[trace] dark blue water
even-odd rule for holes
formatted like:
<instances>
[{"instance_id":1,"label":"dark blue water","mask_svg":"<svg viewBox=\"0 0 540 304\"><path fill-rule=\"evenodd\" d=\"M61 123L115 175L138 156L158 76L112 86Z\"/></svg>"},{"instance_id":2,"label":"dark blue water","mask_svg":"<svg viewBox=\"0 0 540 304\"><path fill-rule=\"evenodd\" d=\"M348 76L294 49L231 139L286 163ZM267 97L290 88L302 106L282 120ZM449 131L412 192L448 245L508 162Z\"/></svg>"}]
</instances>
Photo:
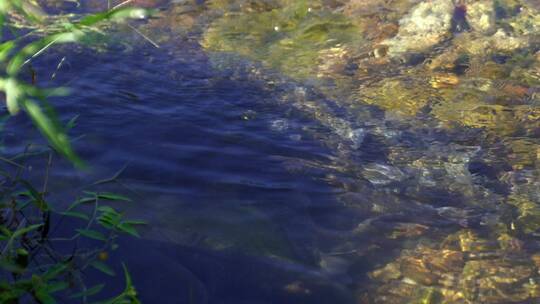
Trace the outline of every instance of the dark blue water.
<instances>
[{"instance_id":1,"label":"dark blue water","mask_svg":"<svg viewBox=\"0 0 540 304\"><path fill-rule=\"evenodd\" d=\"M336 171L325 167L334 163L335 151L317 137L334 136L334 131L279 100L291 87L269 86L267 82L252 78L247 71L217 69L196 43L187 42L181 45L165 46L159 49L144 46L133 52L122 49L101 54L85 49L73 50L67 49L45 55L33 64L41 85L52 86L65 85L71 88L72 94L50 100L64 122L79 114L76 126L71 133L76 150L91 167L85 171L76 171L65 161L55 158L49 187L59 204L97 180L111 176L123 169L116 183L101 188L128 195L134 202L117 206L130 217L147 221L148 225L141 230L142 239L122 239L120 249L113 256L112 265L120 266L120 261L128 262L143 302L183 303L326 303L336 297L348 302L350 277L343 270L339 259L334 264L321 266L322 256L331 251L337 240L347 238L359 219L335 197L344 190L326 183L329 172ZM25 142L42 141L23 115L9 121L4 145L21 152ZM63 57L65 61L52 81L48 74ZM122 280L113 280L109 292L116 292L121 286ZM43 165L40 160L34 164L38 168Z\"/></svg>"},{"instance_id":2,"label":"dark blue water","mask_svg":"<svg viewBox=\"0 0 540 304\"><path fill-rule=\"evenodd\" d=\"M71 89L70 95L49 100L64 123L77 116L75 127L69 132L76 150L89 166L88 170L76 170L67 161L55 155L48 183L49 199L59 211L84 190L112 191L130 197L132 202L111 203L128 217L148 222L140 228L141 238L120 237L118 250L108 252L108 262L120 275L122 262L127 264L143 303L284 304L369 303L370 295L384 303L388 297L429 299L429 295L407 294L406 286L432 292L432 286L421 282L432 260L446 272L472 282L463 264L452 271L452 259L436 259L448 250L474 262L485 261L508 249L477 253L466 246L478 235L495 243L502 242L498 231L506 225L510 234L520 235L513 223L521 217L506 201L510 193L531 192L533 173L510 166L507 161L527 153L517 150L512 155L496 135L471 126L446 125L428 114L440 96L435 96L415 116L403 117L358 99L363 92L333 87L331 81L315 79L294 80L260 62L233 53L213 53L200 46L201 28L194 27L189 35L175 28L178 18L168 25L152 24L151 37L169 36L157 48L129 28L112 29L108 41L95 47L60 46L41 55L27 66L27 79L33 70L39 85L46 87L65 86ZM2 146L7 155L19 154L30 143L45 143L26 117L22 114L7 121ZM46 157L38 156L27 161L32 167L28 179L42 184ZM108 285L102 296L113 296L123 289L123 280L119 277L105 279ZM102 273L89 271L83 274L90 286L104 280ZM350 88L368 88L363 77L351 79ZM463 291L461 280L442 286L436 288ZM74 224L66 220L54 233L61 235ZM389 77L395 72L373 71L373 79ZM389 271L390 277L374 278L375 269ZM96 186L92 183L114 176L114 180ZM201 16L202 29L212 16ZM536 240L526 250L537 253ZM185 16L176 10L170 16ZM197 11L199 3L187 8ZM43 148L31 146L32 152Z\"/></svg>"},{"instance_id":3,"label":"dark blue water","mask_svg":"<svg viewBox=\"0 0 540 304\"><path fill-rule=\"evenodd\" d=\"M65 122L78 115L74 129L70 132L76 150L90 166L88 170L78 172L65 160L55 157L48 187L59 210L84 189L118 192L131 198L133 202L114 205L129 217L146 221L147 225L141 228L141 239L121 237L119 250L111 253L110 264L121 274L120 262L127 263L144 303L328 303L336 299L340 303L350 303L357 288L377 263L390 260L405 243L385 237L401 224L414 223L436 227L437 231L452 231L460 227L460 222L440 216L435 207L462 204L460 196L436 189L417 189L418 181L385 164L391 145L404 146L424 154L435 142L442 147L450 143L448 134L385 123L379 111L368 106L348 113L309 85L293 81L270 70L262 77L253 76L259 64L228 54L207 54L196 42L187 40L158 48L135 42L135 50L117 46L101 54L86 48L65 48L44 55L33 63L39 84L46 86L70 86L72 94L52 99L51 103ZM22 115L9 121L3 143L12 153L22 151L26 142L43 142L26 117ZM121 279L112 279L105 294L113 295L123 288ZM91 187L93 182L119 173L117 181L98 187ZM34 161L37 183L42 179L43 158ZM103 275L91 272L86 275L90 282L103 280ZM53 80L50 75L63 58L63 63ZM368 122L351 119L351 115L366 118ZM219 62L233 62L224 66Z\"/></svg>"}]
</instances>

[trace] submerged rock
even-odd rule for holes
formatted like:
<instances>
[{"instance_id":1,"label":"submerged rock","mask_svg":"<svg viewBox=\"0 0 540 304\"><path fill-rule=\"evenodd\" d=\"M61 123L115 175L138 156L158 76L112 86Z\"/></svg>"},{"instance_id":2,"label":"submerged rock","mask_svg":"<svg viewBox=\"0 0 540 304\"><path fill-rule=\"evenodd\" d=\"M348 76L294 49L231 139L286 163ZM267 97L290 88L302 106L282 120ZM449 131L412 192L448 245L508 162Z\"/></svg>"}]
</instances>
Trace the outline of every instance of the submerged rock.
<instances>
[{"instance_id":1,"label":"submerged rock","mask_svg":"<svg viewBox=\"0 0 540 304\"><path fill-rule=\"evenodd\" d=\"M517 131L521 127L514 112L513 107L505 104L498 104L491 102L492 94L497 94L499 90L497 86L492 82L484 80L477 80L463 83L455 89L441 91L444 100L433 105L431 114L445 124L459 124L470 127L479 128L484 128L488 130L494 131L501 135L509 135Z\"/></svg>"},{"instance_id":2,"label":"submerged rock","mask_svg":"<svg viewBox=\"0 0 540 304\"><path fill-rule=\"evenodd\" d=\"M432 95L427 85L427 81L425 82L410 78L401 79L399 78L387 78L378 83L362 89L360 92L359 100L365 103L379 106L384 109L406 117L415 115L428 104ZM427 86L423 89L418 88L423 86Z\"/></svg>"},{"instance_id":3,"label":"submerged rock","mask_svg":"<svg viewBox=\"0 0 540 304\"><path fill-rule=\"evenodd\" d=\"M535 274L536 270L530 260L525 264L518 265L514 264L510 261L506 261L502 259L494 260L476 260L468 261L463 269L462 278L462 286L465 299L471 302L480 303L520 303L531 298L530 292L524 287Z\"/></svg>"},{"instance_id":4,"label":"submerged rock","mask_svg":"<svg viewBox=\"0 0 540 304\"><path fill-rule=\"evenodd\" d=\"M491 34L495 31L496 25L495 21L496 15L495 10L495 6L492 0L487 0L485 1L474 1L466 5L466 18L468 23L473 30L485 34Z\"/></svg>"},{"instance_id":5,"label":"submerged rock","mask_svg":"<svg viewBox=\"0 0 540 304\"><path fill-rule=\"evenodd\" d=\"M526 196L524 195L513 195L508 199L508 203L515 206L517 209L519 214L514 223L517 229L529 234L533 233L537 234L540 229L540 206L538 202L536 203Z\"/></svg>"},{"instance_id":6,"label":"submerged rock","mask_svg":"<svg viewBox=\"0 0 540 304\"><path fill-rule=\"evenodd\" d=\"M370 181L373 185L387 185L393 182L397 182L403 180L406 176L399 168L383 164L371 163L363 167L362 173L363 177Z\"/></svg>"},{"instance_id":7,"label":"submerged rock","mask_svg":"<svg viewBox=\"0 0 540 304\"><path fill-rule=\"evenodd\" d=\"M423 2L417 5L403 18L399 22L400 27L398 33L395 37L381 43L388 46L388 55L392 57L403 55L409 52L424 52L448 38L451 33L452 19L455 8L452 1L446 0L433 0L435 1Z\"/></svg>"},{"instance_id":8,"label":"submerged rock","mask_svg":"<svg viewBox=\"0 0 540 304\"><path fill-rule=\"evenodd\" d=\"M318 65L317 77L321 78L326 77L332 77L338 75L342 75L347 73L348 66L348 61L350 57L349 53L347 49L340 45L337 45L334 47L322 50L319 52Z\"/></svg>"},{"instance_id":9,"label":"submerged rock","mask_svg":"<svg viewBox=\"0 0 540 304\"><path fill-rule=\"evenodd\" d=\"M412 249L403 250L397 259L370 273L370 278L378 283L376 288L370 293L370 303L486 303L490 304L515 303L533 303L539 300L537 281L538 273L537 258L516 251L514 246L508 246L508 236L500 247L496 241L488 241L467 230L463 230L452 236L438 246L431 246L419 245ZM508 258L511 251L515 256ZM513 239L513 243L520 242Z\"/></svg>"},{"instance_id":10,"label":"submerged rock","mask_svg":"<svg viewBox=\"0 0 540 304\"><path fill-rule=\"evenodd\" d=\"M209 51L236 52L255 60L261 61L268 67L275 68L289 76L296 78L310 78L318 75L325 76L334 71L341 72L346 66L347 51L344 47L349 43L361 41L360 29L343 15L324 8L319 1L296 1L284 3L282 7L267 11L248 13L228 13L211 24L205 33L202 44ZM320 61L320 67L316 64Z\"/></svg>"},{"instance_id":11,"label":"submerged rock","mask_svg":"<svg viewBox=\"0 0 540 304\"><path fill-rule=\"evenodd\" d=\"M513 32L517 35L539 35L540 31L540 12L538 9L531 6L524 6L520 8L520 13L511 19L508 23L511 27Z\"/></svg>"}]
</instances>

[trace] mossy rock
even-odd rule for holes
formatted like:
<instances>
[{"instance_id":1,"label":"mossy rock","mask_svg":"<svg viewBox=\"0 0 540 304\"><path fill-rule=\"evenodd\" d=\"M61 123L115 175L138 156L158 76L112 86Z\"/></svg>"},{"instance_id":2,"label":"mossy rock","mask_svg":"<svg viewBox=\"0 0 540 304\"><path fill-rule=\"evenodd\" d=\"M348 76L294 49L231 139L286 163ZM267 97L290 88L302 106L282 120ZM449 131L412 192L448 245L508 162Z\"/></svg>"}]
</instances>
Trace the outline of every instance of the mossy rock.
<instances>
[{"instance_id":1,"label":"mossy rock","mask_svg":"<svg viewBox=\"0 0 540 304\"><path fill-rule=\"evenodd\" d=\"M419 289L418 294L415 299L411 301L411 304L434 304L443 303L444 298L442 293L439 289L435 288L427 288L423 289Z\"/></svg>"},{"instance_id":2,"label":"mossy rock","mask_svg":"<svg viewBox=\"0 0 540 304\"><path fill-rule=\"evenodd\" d=\"M510 135L517 131L520 127L519 122L511 106L489 103L488 98L492 89L492 85L487 81L482 83L476 83L477 87L473 87L469 85L462 85L454 89L444 90L441 92L443 97L441 101L433 105L431 112L433 116L449 126L455 124L468 127L487 129L494 132L499 135Z\"/></svg>"},{"instance_id":3,"label":"mossy rock","mask_svg":"<svg viewBox=\"0 0 540 304\"><path fill-rule=\"evenodd\" d=\"M536 203L530 200L529 198L522 195L513 195L508 198L508 203L515 206L518 210L518 216L516 220L516 224L519 229L526 233L536 233L540 228L540 206Z\"/></svg>"},{"instance_id":4,"label":"mossy rock","mask_svg":"<svg viewBox=\"0 0 540 304\"><path fill-rule=\"evenodd\" d=\"M285 6L269 11L254 13L233 13L227 14L212 23L204 35L202 43L205 48L211 51L234 52L262 62L269 67L278 69L288 75L297 78L308 78L316 74L318 61L321 51L327 49L341 45L352 44L360 41L360 30L348 19L343 15L326 10L316 1L286 1Z\"/></svg>"},{"instance_id":5,"label":"mossy rock","mask_svg":"<svg viewBox=\"0 0 540 304\"><path fill-rule=\"evenodd\" d=\"M510 153L508 157L510 163L514 169L533 168L540 168L540 143L536 140L531 139L527 138L518 138L516 139L509 139L505 141L505 145L507 146Z\"/></svg>"},{"instance_id":6,"label":"mossy rock","mask_svg":"<svg viewBox=\"0 0 540 304\"><path fill-rule=\"evenodd\" d=\"M255 12L259 12L268 11L280 7L282 1L278 0L239 0L211 0L206 2L206 6L213 10L221 10L225 12L234 11Z\"/></svg>"},{"instance_id":7,"label":"mossy rock","mask_svg":"<svg viewBox=\"0 0 540 304\"><path fill-rule=\"evenodd\" d=\"M524 287L530 280L535 275L536 269L531 262L525 263L521 261L514 261L499 259L493 260L472 260L467 262L463 270L462 279L462 289L466 299L471 303L490 303L494 304L513 303L522 303L527 300L532 300L528 289Z\"/></svg>"},{"instance_id":8,"label":"mossy rock","mask_svg":"<svg viewBox=\"0 0 540 304\"><path fill-rule=\"evenodd\" d=\"M413 79L387 78L376 84L369 87L364 88L360 94L359 99L364 103L376 105L384 109L406 117L415 115L423 108L427 106L430 100L434 98L436 92L429 87L429 82L427 81Z\"/></svg>"},{"instance_id":9,"label":"mossy rock","mask_svg":"<svg viewBox=\"0 0 540 304\"><path fill-rule=\"evenodd\" d=\"M514 33L522 35L539 35L540 31L540 12L532 7L525 6L520 9L520 13L507 22L511 26Z\"/></svg>"}]
</instances>

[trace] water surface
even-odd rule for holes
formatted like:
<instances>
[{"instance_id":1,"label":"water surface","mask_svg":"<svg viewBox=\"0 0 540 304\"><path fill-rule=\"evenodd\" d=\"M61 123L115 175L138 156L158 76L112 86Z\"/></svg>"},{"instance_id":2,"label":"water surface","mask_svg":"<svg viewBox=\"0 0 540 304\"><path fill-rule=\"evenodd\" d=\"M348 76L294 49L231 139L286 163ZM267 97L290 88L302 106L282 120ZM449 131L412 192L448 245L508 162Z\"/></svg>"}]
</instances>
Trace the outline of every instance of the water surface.
<instances>
[{"instance_id":1,"label":"water surface","mask_svg":"<svg viewBox=\"0 0 540 304\"><path fill-rule=\"evenodd\" d=\"M114 43L105 40L99 48L65 48L45 54L33 64L43 84L71 86L73 94L53 101L64 120L80 114L74 134L76 148L93 169L79 173L60 161L51 188L69 193L125 168L111 189L131 196L134 202L123 207L128 215L148 221L141 240L125 240L112 261L125 260L133 270L135 283L144 302L183 303L437 303L529 303L538 299L539 160L538 41L538 5L524 1L484 1L486 7L466 2L454 5L451 1L240 1L163 1L155 18L133 23L147 38L127 27L113 28ZM29 123L21 117L11 120L4 144L21 148L28 137ZM421 22L409 21L427 7L424 19L441 27L426 31ZM52 81L48 74L64 57L66 61ZM480 25L474 14L494 19ZM96 9L91 0L83 3L86 10ZM406 45L413 39L421 39L424 44ZM481 45L496 45L478 53Z\"/></svg>"}]
</instances>

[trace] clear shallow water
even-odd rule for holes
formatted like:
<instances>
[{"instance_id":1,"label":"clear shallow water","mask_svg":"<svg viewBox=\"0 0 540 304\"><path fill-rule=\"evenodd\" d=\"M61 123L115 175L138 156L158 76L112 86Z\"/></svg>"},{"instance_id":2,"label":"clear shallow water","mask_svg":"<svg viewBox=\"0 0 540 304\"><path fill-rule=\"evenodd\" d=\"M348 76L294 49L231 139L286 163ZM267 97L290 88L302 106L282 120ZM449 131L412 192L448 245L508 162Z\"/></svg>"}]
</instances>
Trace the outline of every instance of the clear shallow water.
<instances>
[{"instance_id":1,"label":"clear shallow water","mask_svg":"<svg viewBox=\"0 0 540 304\"><path fill-rule=\"evenodd\" d=\"M129 195L135 201L124 207L128 215L148 221L141 240L125 239L111 262L127 261L144 302L184 303L400 303L420 300L435 304L441 297L452 303L501 303L534 301L537 278L537 217L538 130L535 118L535 82L525 84L501 72L475 70L473 56L467 74L461 74L459 64L448 72L426 70L427 59L440 59L438 51L380 62L374 55L363 61L364 51L371 46L377 51L376 37L347 38L352 29L343 25L342 12L349 18L374 10L380 19L403 20L415 5L396 8L396 16L386 15L381 7L365 7L353 1L343 8L317 2L315 17L300 17L311 7L278 2L268 25L267 8L245 2L211 1L192 5L182 2L165 10L160 17L138 25L161 45L158 50L129 30L114 34L124 44L111 44L101 53L86 49L65 49L42 56L35 64L39 81L48 82L48 74L65 55L66 61L53 84L67 84L74 90L72 96L55 99L53 103L66 121L75 114L81 114L73 134L78 152L93 166L90 172L75 172L61 161L53 172L52 192L70 193L98 179L109 176L125 167L120 177L121 185L110 185L111 189ZM21 138L29 139L29 125L23 116L10 120L4 145L22 148ZM327 32L358 48L346 55L342 44L327 43ZM514 86L511 96L490 95L509 87L504 80ZM239 27L233 20L256 20L250 27ZM186 14L197 21L186 24ZM368 21L362 30L371 34ZM526 52L535 54L534 43Z\"/></svg>"},{"instance_id":2,"label":"clear shallow water","mask_svg":"<svg viewBox=\"0 0 540 304\"><path fill-rule=\"evenodd\" d=\"M56 108L66 120L75 113L81 113L73 137L83 136L76 142L77 150L91 166L90 172L74 172L68 164L58 164L51 176L51 192L77 193L77 189L125 168L119 179L126 188L111 185L110 189L131 196L135 203L120 208L127 211L131 217L148 221L148 227L143 229L142 240L127 240L118 253L120 260L132 259L130 269L143 280L138 286L143 300L162 298L177 303L184 302L190 290L178 291L169 281L185 282L197 280L198 296L192 303L218 303L228 297L231 301L260 300L252 285L275 280L274 285L283 288L299 279L308 278L305 284L334 286L333 282L319 271L319 252L326 241L319 236L318 229L336 230L338 236L343 226L352 227L354 221L335 199L335 194L342 191L323 182L326 171L318 166L332 162L333 152L305 130L330 133L325 127L295 113L295 109L276 102L276 93L263 82L249 79L247 74L231 77L229 73L215 70L199 48L193 44L177 47L173 54L151 48L133 53L81 54L66 54L70 72L58 76L60 83L66 76L73 91L82 92L55 101ZM9 122L15 132L5 137L5 146L20 145L21 131L30 128L25 119L19 117ZM262 300L273 301L280 298L291 303L303 300L297 296L285 300L279 291L266 290ZM215 267L222 266L239 273L227 273L225 278L214 278ZM237 281L235 291L224 289L229 277ZM163 287L148 279L163 273ZM207 290L206 284L216 285L220 291ZM179 252L188 252L184 262L181 256L175 259ZM189 267L204 268L193 275ZM250 276L244 277L241 268L246 268ZM232 268L228 259L240 264Z\"/></svg>"}]
</instances>

